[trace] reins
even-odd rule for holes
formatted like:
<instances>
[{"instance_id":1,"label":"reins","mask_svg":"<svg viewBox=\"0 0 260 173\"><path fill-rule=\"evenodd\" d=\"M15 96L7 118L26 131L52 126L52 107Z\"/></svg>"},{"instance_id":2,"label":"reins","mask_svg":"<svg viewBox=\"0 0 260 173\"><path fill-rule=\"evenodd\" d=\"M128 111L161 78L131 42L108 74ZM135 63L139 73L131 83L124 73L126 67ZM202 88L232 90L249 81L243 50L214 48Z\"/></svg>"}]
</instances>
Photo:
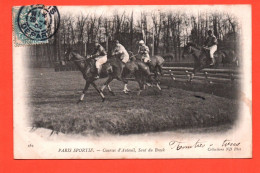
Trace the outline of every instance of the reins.
<instances>
[{"instance_id":1,"label":"reins","mask_svg":"<svg viewBox=\"0 0 260 173\"><path fill-rule=\"evenodd\" d=\"M68 60L71 62L81 62L89 60L91 58L82 58L84 59L76 60ZM72 53L71 51L70 53ZM74 56L75 56L75 55L74 54Z\"/></svg>"},{"instance_id":2,"label":"reins","mask_svg":"<svg viewBox=\"0 0 260 173\"><path fill-rule=\"evenodd\" d=\"M71 62L81 62L86 61L92 59L90 58L82 58L84 59L76 60L68 60ZM132 58L138 56L138 54L130 56L130 58ZM72 52L71 51L71 53L72 53Z\"/></svg>"}]
</instances>

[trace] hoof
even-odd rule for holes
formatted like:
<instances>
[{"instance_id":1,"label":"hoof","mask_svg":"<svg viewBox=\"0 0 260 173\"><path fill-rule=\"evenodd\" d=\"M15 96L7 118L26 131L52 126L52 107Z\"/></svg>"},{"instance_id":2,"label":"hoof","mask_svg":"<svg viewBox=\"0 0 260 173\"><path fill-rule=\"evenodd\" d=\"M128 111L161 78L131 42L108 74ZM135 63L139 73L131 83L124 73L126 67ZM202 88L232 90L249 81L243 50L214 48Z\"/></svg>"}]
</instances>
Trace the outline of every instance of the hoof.
<instances>
[{"instance_id":1,"label":"hoof","mask_svg":"<svg viewBox=\"0 0 260 173\"><path fill-rule=\"evenodd\" d=\"M123 90L124 94L129 94L129 92L127 90Z\"/></svg>"},{"instance_id":2,"label":"hoof","mask_svg":"<svg viewBox=\"0 0 260 173\"><path fill-rule=\"evenodd\" d=\"M82 102L82 100L78 100L77 103L78 104Z\"/></svg>"},{"instance_id":3,"label":"hoof","mask_svg":"<svg viewBox=\"0 0 260 173\"><path fill-rule=\"evenodd\" d=\"M102 102L106 101L105 100L105 98L102 98Z\"/></svg>"},{"instance_id":4,"label":"hoof","mask_svg":"<svg viewBox=\"0 0 260 173\"><path fill-rule=\"evenodd\" d=\"M160 91L162 90L159 84L156 85L157 87Z\"/></svg>"},{"instance_id":5,"label":"hoof","mask_svg":"<svg viewBox=\"0 0 260 173\"><path fill-rule=\"evenodd\" d=\"M148 83L145 84L149 87L152 87L152 84Z\"/></svg>"},{"instance_id":6,"label":"hoof","mask_svg":"<svg viewBox=\"0 0 260 173\"><path fill-rule=\"evenodd\" d=\"M115 96L114 92L110 92L112 96Z\"/></svg>"}]
</instances>

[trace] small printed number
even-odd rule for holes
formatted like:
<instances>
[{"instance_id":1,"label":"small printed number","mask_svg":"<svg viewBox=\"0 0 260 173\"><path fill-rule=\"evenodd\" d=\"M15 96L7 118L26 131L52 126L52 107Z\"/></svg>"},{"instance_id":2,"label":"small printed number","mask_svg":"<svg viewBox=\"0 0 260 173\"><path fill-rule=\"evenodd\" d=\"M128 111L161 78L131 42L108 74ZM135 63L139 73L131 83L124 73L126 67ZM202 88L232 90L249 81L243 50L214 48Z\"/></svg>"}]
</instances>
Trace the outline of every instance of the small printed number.
<instances>
[{"instance_id":1,"label":"small printed number","mask_svg":"<svg viewBox=\"0 0 260 173\"><path fill-rule=\"evenodd\" d=\"M33 145L31 144L29 144L28 147L33 147Z\"/></svg>"}]
</instances>

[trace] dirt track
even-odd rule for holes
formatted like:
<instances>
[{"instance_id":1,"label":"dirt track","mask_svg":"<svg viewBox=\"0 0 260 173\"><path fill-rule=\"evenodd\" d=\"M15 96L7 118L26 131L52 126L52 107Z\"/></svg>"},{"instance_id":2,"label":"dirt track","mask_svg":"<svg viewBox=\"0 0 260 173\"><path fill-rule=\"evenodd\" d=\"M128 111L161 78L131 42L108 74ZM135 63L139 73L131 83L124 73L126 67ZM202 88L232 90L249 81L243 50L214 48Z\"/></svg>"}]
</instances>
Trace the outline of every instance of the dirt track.
<instances>
[{"instance_id":1,"label":"dirt track","mask_svg":"<svg viewBox=\"0 0 260 173\"><path fill-rule=\"evenodd\" d=\"M117 96L110 95L107 90L105 92L106 100L103 104L99 96L92 86L89 88L84 101L80 104L75 104L79 97L84 86L84 81L80 72L56 72L52 69L33 69L28 77L27 85L30 87L30 100L29 105L31 114L32 126L37 127L41 127L53 130L57 132L88 135L89 134L111 133L112 134L131 134L186 129L190 129L194 132L198 129L203 128L205 132L212 127L217 131L221 132L231 128L237 117L237 110L239 102L235 99L221 97L195 90L190 91L184 87L170 87L162 86L163 90L161 93L157 88L150 88L146 90L139 96L136 95L138 87L137 82L129 82L129 89L133 91L128 95L122 94L123 84L117 81L112 82L111 87ZM96 83L100 86L104 80L101 80Z\"/></svg>"}]
</instances>

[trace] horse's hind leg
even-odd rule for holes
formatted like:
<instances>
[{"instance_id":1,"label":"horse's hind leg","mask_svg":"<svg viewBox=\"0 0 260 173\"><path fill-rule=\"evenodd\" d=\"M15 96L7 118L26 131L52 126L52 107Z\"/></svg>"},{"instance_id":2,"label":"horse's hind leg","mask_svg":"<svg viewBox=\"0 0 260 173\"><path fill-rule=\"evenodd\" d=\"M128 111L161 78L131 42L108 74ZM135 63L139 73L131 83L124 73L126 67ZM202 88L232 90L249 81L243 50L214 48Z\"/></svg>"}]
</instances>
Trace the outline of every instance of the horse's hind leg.
<instances>
[{"instance_id":1,"label":"horse's hind leg","mask_svg":"<svg viewBox=\"0 0 260 173\"><path fill-rule=\"evenodd\" d=\"M99 90L97 86L94 82L91 83L92 85L100 95L102 99L102 103L103 102L105 101L105 97L102 91Z\"/></svg>"},{"instance_id":2,"label":"horse's hind leg","mask_svg":"<svg viewBox=\"0 0 260 173\"><path fill-rule=\"evenodd\" d=\"M162 67L161 65L156 65L156 69L158 70L155 70L159 73L160 73L161 76L163 76L163 72Z\"/></svg>"},{"instance_id":3,"label":"horse's hind leg","mask_svg":"<svg viewBox=\"0 0 260 173\"><path fill-rule=\"evenodd\" d=\"M87 91L89 87L90 84L87 80L85 86L86 87L84 87L82 95L81 94L80 98L77 103L81 102L82 101L83 101L85 94Z\"/></svg>"}]
</instances>

